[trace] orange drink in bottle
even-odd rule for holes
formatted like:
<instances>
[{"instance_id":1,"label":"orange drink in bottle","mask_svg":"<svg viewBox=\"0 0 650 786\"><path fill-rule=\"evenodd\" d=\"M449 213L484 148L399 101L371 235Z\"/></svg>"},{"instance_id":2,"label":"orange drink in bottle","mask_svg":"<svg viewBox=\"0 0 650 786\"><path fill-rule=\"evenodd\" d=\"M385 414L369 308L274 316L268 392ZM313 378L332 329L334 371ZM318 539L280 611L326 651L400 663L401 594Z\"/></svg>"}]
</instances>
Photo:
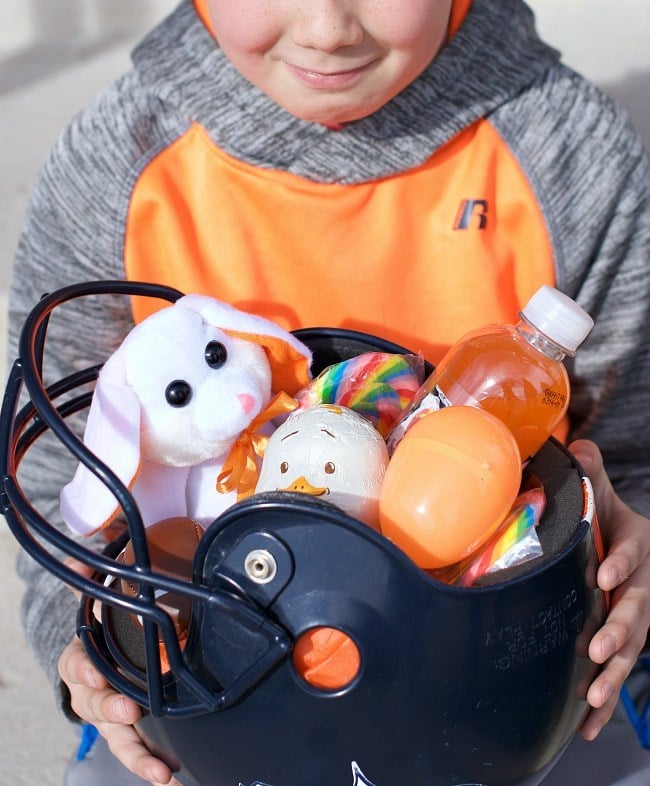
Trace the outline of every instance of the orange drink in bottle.
<instances>
[{"instance_id":1,"label":"orange drink in bottle","mask_svg":"<svg viewBox=\"0 0 650 786\"><path fill-rule=\"evenodd\" d=\"M388 447L393 450L410 425L426 412L450 405L474 406L490 412L509 427L518 445L523 463L533 456L561 422L568 408L570 392L568 375L563 361L566 356L573 356L593 326L593 320L575 301L552 287L545 286L536 292L519 314L521 320L515 325L489 325L470 332L453 345L420 389L391 435Z\"/></svg>"}]
</instances>

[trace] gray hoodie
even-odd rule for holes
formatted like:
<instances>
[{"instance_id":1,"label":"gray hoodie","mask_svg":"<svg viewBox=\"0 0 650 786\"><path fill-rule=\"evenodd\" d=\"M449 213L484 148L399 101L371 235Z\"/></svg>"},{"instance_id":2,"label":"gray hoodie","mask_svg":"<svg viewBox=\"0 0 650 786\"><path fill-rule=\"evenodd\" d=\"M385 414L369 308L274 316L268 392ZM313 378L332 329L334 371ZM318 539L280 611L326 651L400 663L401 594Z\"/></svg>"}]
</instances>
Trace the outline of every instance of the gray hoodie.
<instances>
[{"instance_id":1,"label":"gray hoodie","mask_svg":"<svg viewBox=\"0 0 650 786\"><path fill-rule=\"evenodd\" d=\"M465 127L481 118L487 119L511 150L536 196L551 238L557 284L592 314L597 325L569 368L573 383L571 413L575 436L593 438L603 450L609 472L619 493L642 513L650 514L650 353L647 333L650 299L650 175L647 156L623 113L601 92L561 64L557 53L537 38L531 13L520 0L476 0L458 33L420 77L378 112L337 132L296 119L245 80L228 62L187 1L148 35L133 54L133 68L92 102L63 132L44 167L33 192L17 254L10 297L10 357L16 357L19 327L41 295L69 283L124 277L124 230L133 186L146 164L197 122L227 154L256 166L286 171L317 182L351 184L393 176L422 163ZM105 360L133 325L128 299L116 295L76 301L54 317L49 328L45 372L48 381ZM23 554L18 568L27 586L22 615L31 646L54 683L58 656L73 635L76 603L70 592ZM72 473L72 462L45 437L24 464L23 482L38 510L58 523L58 493Z\"/></svg>"}]
</instances>

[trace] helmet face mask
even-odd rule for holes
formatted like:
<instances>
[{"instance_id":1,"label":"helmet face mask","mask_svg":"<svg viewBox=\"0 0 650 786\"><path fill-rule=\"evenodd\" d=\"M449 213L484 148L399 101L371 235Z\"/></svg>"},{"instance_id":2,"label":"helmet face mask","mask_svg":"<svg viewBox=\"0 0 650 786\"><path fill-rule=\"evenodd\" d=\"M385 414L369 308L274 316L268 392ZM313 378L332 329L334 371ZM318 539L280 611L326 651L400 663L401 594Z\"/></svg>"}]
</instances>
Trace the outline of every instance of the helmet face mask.
<instances>
[{"instance_id":1,"label":"helmet face mask","mask_svg":"<svg viewBox=\"0 0 650 786\"><path fill-rule=\"evenodd\" d=\"M437 583L378 533L329 504L300 494L268 492L245 500L223 512L200 539L190 564L177 574L162 567L150 548L140 514L127 488L87 450L66 424L67 413L87 408L90 394L77 392L99 369L87 370L45 390L40 371L48 314L70 299L105 292L176 299L181 293L154 285L100 282L67 288L44 298L27 319L2 408L3 512L16 538L45 568L84 593L79 615L79 634L91 658L116 689L132 697L147 710L138 727L150 746L202 786L349 786L537 785L570 740L585 712L584 692L595 670L586 655L589 638L604 616L603 599L595 584L597 560L592 530L592 496L583 471L564 447L550 439L533 460L531 470L542 480L549 503L538 532L545 555L528 564L504 571L467 590ZM70 452L100 474L122 507L127 532L101 555L63 533L32 508L17 479L18 464L48 428ZM300 676L291 653L305 632L321 627L334 628L352 639L361 658L357 674L339 689L319 690ZM367 350L406 351L374 337L345 330L310 329L295 332L313 351L315 370ZM80 577L63 563L67 554L94 568L94 578ZM24 386L31 401L18 412L16 403ZM178 607L186 617L180 638ZM62 390L67 402L56 404ZM118 557L128 543L128 557Z\"/></svg>"}]
</instances>

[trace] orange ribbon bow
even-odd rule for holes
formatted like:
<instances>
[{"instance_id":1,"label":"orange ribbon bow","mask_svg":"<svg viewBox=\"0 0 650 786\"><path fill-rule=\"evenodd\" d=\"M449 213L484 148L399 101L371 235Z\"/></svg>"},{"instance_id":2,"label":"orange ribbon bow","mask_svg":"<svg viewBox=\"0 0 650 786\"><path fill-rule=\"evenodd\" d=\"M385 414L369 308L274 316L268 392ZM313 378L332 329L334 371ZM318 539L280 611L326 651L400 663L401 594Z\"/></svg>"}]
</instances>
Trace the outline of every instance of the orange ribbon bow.
<instances>
[{"instance_id":1,"label":"orange ribbon bow","mask_svg":"<svg viewBox=\"0 0 650 786\"><path fill-rule=\"evenodd\" d=\"M266 408L253 419L246 430L241 433L234 443L224 463L222 470L217 479L216 488L221 493L228 493L236 489L239 499L246 498L254 493L260 471L255 457L263 457L269 437L256 432L267 422L280 415L290 413L298 407L298 402L285 392L280 392L272 400Z\"/></svg>"}]
</instances>

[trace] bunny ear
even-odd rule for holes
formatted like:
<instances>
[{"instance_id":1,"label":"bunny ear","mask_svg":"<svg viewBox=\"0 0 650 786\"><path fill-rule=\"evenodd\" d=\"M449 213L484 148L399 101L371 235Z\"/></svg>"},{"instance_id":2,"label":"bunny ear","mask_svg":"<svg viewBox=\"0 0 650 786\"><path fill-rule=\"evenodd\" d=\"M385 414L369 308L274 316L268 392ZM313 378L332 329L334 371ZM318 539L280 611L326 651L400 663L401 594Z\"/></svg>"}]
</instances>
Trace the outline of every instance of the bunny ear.
<instances>
[{"instance_id":1,"label":"bunny ear","mask_svg":"<svg viewBox=\"0 0 650 786\"><path fill-rule=\"evenodd\" d=\"M126 385L122 355L119 350L107 361L99 374L87 420L84 436L84 444L119 477L127 487L131 486L137 474L140 463L140 403L131 389ZM75 533L88 536L107 526L115 516L119 507L115 497L103 482L96 477L85 465L80 463L72 480L63 489L60 496L60 510L64 521Z\"/></svg>"},{"instance_id":2,"label":"bunny ear","mask_svg":"<svg viewBox=\"0 0 650 786\"><path fill-rule=\"evenodd\" d=\"M311 379L310 368L312 356L308 347L276 323L256 315L241 311L230 305L205 295L187 295L176 301L176 306L183 306L198 313L208 323L234 337L260 345L264 349L271 368L273 390L286 392L292 395L307 384Z\"/></svg>"},{"instance_id":3,"label":"bunny ear","mask_svg":"<svg viewBox=\"0 0 650 786\"><path fill-rule=\"evenodd\" d=\"M265 351L271 370L271 386L273 391L280 391L293 395L308 384L311 378L310 370L311 362L311 354L304 345L296 346L299 342L289 334L284 337L280 335L269 335L263 333L224 329L224 333L260 345Z\"/></svg>"}]
</instances>

